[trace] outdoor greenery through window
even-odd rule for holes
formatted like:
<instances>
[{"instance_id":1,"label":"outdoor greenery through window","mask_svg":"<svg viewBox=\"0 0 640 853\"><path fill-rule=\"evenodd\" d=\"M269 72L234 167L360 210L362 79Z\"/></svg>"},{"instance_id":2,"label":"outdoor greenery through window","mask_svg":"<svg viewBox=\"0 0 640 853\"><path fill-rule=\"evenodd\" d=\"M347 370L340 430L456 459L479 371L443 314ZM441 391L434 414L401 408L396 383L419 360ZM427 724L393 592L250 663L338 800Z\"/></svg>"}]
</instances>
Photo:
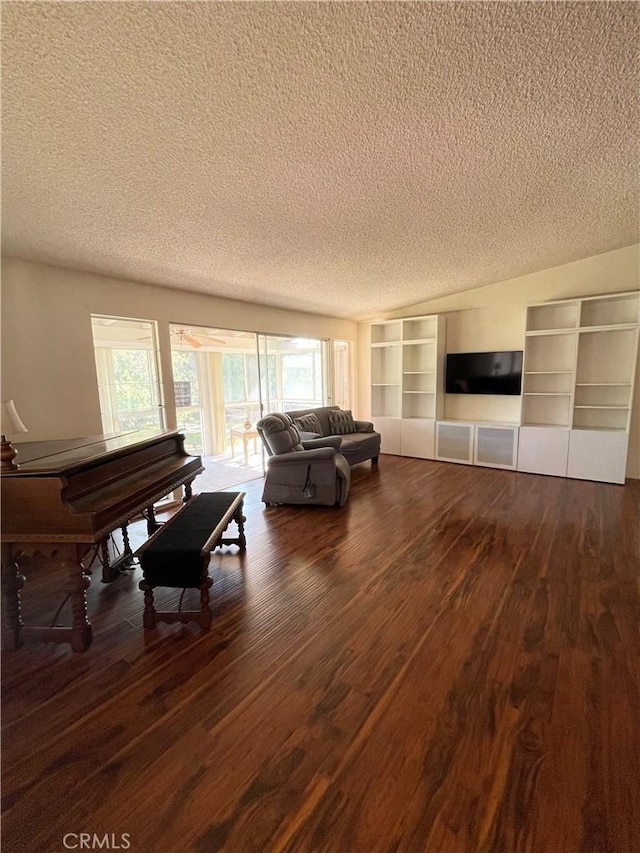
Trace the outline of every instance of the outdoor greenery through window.
<instances>
[{"instance_id":1,"label":"outdoor greenery through window","mask_svg":"<svg viewBox=\"0 0 640 853\"><path fill-rule=\"evenodd\" d=\"M106 434L130 430L143 430L145 434L153 435L163 428L163 422L157 362L157 352L155 326L152 322L118 318L92 316L92 327L103 432Z\"/></svg>"},{"instance_id":2,"label":"outdoor greenery through window","mask_svg":"<svg viewBox=\"0 0 640 853\"><path fill-rule=\"evenodd\" d=\"M255 354L243 353L222 354L224 399L225 403L244 402L258 402L260 397L258 362ZM276 396L277 392L276 371L276 355L267 355L267 372L270 396Z\"/></svg>"},{"instance_id":3,"label":"outdoor greenery through window","mask_svg":"<svg viewBox=\"0 0 640 853\"><path fill-rule=\"evenodd\" d=\"M202 416L201 387L198 359L196 352L172 349L172 364L177 422L178 429L185 434L187 447L191 453L204 453Z\"/></svg>"},{"instance_id":4,"label":"outdoor greenery through window","mask_svg":"<svg viewBox=\"0 0 640 853\"><path fill-rule=\"evenodd\" d=\"M319 352L308 352L304 353L283 354L281 358L282 372L282 397L311 402L321 396L321 365Z\"/></svg>"}]
</instances>

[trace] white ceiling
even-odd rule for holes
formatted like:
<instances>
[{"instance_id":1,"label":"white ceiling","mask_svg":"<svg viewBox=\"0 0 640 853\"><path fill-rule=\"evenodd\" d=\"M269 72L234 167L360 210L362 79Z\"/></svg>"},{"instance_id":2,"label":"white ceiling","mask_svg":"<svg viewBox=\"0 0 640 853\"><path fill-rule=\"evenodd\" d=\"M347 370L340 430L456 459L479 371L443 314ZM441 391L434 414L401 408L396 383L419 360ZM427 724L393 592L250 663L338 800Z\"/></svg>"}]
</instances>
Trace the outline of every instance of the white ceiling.
<instances>
[{"instance_id":1,"label":"white ceiling","mask_svg":"<svg viewBox=\"0 0 640 853\"><path fill-rule=\"evenodd\" d=\"M3 252L8 255L91 272L330 315L359 318L612 250L639 241L638 167L640 7L634 2L519 3L351 2L137 2L3 3L3 187Z\"/></svg>"}]
</instances>

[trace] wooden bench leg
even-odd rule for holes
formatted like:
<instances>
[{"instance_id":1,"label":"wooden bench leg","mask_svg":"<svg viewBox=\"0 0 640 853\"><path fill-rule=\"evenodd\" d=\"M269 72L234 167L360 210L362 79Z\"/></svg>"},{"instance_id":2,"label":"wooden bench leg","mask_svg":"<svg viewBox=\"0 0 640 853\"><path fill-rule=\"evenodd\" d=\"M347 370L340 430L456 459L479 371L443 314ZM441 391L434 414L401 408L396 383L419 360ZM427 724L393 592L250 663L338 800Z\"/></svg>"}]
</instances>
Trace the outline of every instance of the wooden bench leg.
<instances>
[{"instance_id":1,"label":"wooden bench leg","mask_svg":"<svg viewBox=\"0 0 640 853\"><path fill-rule=\"evenodd\" d=\"M207 630L210 628L212 620L212 615L209 603L210 599L209 590L213 582L211 577L207 576L200 588L201 592L201 607L198 621L202 629Z\"/></svg>"},{"instance_id":2,"label":"wooden bench leg","mask_svg":"<svg viewBox=\"0 0 640 853\"><path fill-rule=\"evenodd\" d=\"M178 611L172 612L156 611L154 603L153 587L149 586L145 580L140 581L139 588L144 591L144 597L145 607L143 617L143 625L145 629L154 629L160 621L170 623L177 622L186 623L195 620L203 630L209 630L212 622L212 613L210 607L210 599L209 590L213 583L213 579L207 574L199 587L200 591L201 606L199 611Z\"/></svg>"},{"instance_id":3,"label":"wooden bench leg","mask_svg":"<svg viewBox=\"0 0 640 853\"><path fill-rule=\"evenodd\" d=\"M144 597L145 607L143 617L143 625L145 629L152 629L156 627L156 613L154 603L153 588L148 585L143 579L139 584L139 588L144 591Z\"/></svg>"},{"instance_id":4,"label":"wooden bench leg","mask_svg":"<svg viewBox=\"0 0 640 853\"><path fill-rule=\"evenodd\" d=\"M241 552L246 552L246 539L244 531L244 522L247 520L243 513L243 503L241 502L234 515L234 519L238 528L238 545Z\"/></svg>"}]
</instances>

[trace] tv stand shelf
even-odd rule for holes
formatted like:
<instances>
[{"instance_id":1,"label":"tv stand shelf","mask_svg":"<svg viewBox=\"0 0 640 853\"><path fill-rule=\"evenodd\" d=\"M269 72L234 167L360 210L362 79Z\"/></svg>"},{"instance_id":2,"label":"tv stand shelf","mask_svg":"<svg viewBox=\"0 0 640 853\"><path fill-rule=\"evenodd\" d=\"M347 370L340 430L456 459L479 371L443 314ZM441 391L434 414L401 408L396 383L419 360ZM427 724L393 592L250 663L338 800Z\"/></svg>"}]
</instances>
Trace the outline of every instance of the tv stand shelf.
<instances>
[{"instance_id":1,"label":"tv stand shelf","mask_svg":"<svg viewBox=\"0 0 640 853\"><path fill-rule=\"evenodd\" d=\"M504 468L514 470L517 463L518 433L519 429L518 423L510 423L490 421L472 421L457 419L436 422L436 460L490 467Z\"/></svg>"}]
</instances>

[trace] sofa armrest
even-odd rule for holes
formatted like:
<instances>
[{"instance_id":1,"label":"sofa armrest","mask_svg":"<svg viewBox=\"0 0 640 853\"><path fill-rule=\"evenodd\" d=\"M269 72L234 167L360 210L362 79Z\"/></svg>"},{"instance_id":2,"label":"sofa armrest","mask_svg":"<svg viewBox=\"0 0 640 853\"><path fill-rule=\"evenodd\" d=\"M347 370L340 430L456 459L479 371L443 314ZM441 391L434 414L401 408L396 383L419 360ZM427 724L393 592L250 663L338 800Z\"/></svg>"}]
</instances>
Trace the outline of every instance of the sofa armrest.
<instances>
[{"instance_id":1,"label":"sofa armrest","mask_svg":"<svg viewBox=\"0 0 640 853\"><path fill-rule=\"evenodd\" d=\"M270 468L286 465L292 465L309 464L316 461L331 460L335 458L336 454L335 448L331 447L320 447L316 449L297 451L292 451L287 453L271 456L267 463Z\"/></svg>"},{"instance_id":2,"label":"sofa armrest","mask_svg":"<svg viewBox=\"0 0 640 853\"><path fill-rule=\"evenodd\" d=\"M375 431L373 423L368 421L364 421L356 420L355 423L356 427L356 431L360 433L371 433Z\"/></svg>"},{"instance_id":3,"label":"sofa armrest","mask_svg":"<svg viewBox=\"0 0 640 853\"><path fill-rule=\"evenodd\" d=\"M337 451L339 451L341 447L341 438L338 436L327 436L314 439L300 441L306 451L319 448L332 448Z\"/></svg>"}]
</instances>

